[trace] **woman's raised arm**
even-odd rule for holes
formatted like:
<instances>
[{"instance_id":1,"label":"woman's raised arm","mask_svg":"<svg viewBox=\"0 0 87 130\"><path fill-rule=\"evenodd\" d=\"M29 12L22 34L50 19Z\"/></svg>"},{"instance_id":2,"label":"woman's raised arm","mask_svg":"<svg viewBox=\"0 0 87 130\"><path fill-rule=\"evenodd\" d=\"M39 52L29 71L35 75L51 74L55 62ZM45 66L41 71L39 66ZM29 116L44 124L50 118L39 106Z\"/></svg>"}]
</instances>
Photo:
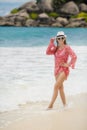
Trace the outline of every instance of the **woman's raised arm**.
<instances>
[{"instance_id":1,"label":"woman's raised arm","mask_svg":"<svg viewBox=\"0 0 87 130\"><path fill-rule=\"evenodd\" d=\"M46 53L47 55L51 55L55 53L56 47L54 44L54 42L55 38L52 38L51 37L50 42L47 48Z\"/></svg>"}]
</instances>

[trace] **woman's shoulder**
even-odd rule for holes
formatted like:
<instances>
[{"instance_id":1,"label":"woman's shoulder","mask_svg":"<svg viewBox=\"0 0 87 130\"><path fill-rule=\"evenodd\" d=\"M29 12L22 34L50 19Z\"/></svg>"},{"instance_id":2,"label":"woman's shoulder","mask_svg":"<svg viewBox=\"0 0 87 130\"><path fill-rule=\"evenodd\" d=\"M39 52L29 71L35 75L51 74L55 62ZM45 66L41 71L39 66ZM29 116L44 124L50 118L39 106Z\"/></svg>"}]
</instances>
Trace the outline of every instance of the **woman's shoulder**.
<instances>
[{"instance_id":1,"label":"woman's shoulder","mask_svg":"<svg viewBox=\"0 0 87 130\"><path fill-rule=\"evenodd\" d=\"M67 51L65 52L70 52L72 50L70 46L71 45L66 45L65 50Z\"/></svg>"},{"instance_id":2,"label":"woman's shoulder","mask_svg":"<svg viewBox=\"0 0 87 130\"><path fill-rule=\"evenodd\" d=\"M71 48L69 45L66 45L65 47L67 50Z\"/></svg>"}]
</instances>

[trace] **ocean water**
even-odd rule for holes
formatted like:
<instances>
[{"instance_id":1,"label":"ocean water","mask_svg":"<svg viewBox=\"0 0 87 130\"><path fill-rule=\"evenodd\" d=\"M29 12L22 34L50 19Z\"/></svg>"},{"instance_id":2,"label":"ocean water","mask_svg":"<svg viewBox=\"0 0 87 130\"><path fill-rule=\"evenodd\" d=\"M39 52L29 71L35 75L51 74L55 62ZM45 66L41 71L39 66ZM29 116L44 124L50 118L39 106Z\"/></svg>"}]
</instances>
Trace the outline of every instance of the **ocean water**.
<instances>
[{"instance_id":1,"label":"ocean water","mask_svg":"<svg viewBox=\"0 0 87 130\"><path fill-rule=\"evenodd\" d=\"M76 53L78 58L76 64L76 66L74 70L70 69L70 74L68 78L65 82L64 85L66 96L80 94L78 93L83 93L87 92L87 61L87 29L85 28L48 28L28 27L30 28L22 27L0 27L0 112L9 111L13 109L17 109L19 108L19 104L25 104L31 102L36 102L49 101L52 95L53 90L53 86L55 82L54 73L54 58L55 57L46 55L46 49L49 43L50 38L55 36L58 31L64 31L67 36L67 42L72 48Z\"/></svg>"}]
</instances>

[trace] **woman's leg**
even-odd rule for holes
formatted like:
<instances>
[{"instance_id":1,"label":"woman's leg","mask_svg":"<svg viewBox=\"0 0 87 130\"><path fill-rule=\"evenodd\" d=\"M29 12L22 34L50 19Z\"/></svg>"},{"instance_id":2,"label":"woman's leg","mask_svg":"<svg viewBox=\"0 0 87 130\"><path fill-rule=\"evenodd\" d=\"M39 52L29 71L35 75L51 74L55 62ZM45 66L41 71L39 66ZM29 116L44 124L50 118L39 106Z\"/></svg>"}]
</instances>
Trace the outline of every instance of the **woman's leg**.
<instances>
[{"instance_id":1,"label":"woman's leg","mask_svg":"<svg viewBox=\"0 0 87 130\"><path fill-rule=\"evenodd\" d=\"M63 84L62 85L59 89L61 99L64 106L66 105L66 97L65 96ZM56 81L57 79L59 75L55 77Z\"/></svg>"},{"instance_id":2,"label":"woman's leg","mask_svg":"<svg viewBox=\"0 0 87 130\"><path fill-rule=\"evenodd\" d=\"M56 82L54 86L54 90L52 98L50 103L48 107L48 108L52 108L55 101L58 95L58 91L62 85L64 81L66 78L65 73L63 72L61 72L56 79Z\"/></svg>"},{"instance_id":3,"label":"woman's leg","mask_svg":"<svg viewBox=\"0 0 87 130\"><path fill-rule=\"evenodd\" d=\"M65 96L64 89L63 85L62 85L59 90L61 99L64 106L66 105L66 100Z\"/></svg>"}]
</instances>

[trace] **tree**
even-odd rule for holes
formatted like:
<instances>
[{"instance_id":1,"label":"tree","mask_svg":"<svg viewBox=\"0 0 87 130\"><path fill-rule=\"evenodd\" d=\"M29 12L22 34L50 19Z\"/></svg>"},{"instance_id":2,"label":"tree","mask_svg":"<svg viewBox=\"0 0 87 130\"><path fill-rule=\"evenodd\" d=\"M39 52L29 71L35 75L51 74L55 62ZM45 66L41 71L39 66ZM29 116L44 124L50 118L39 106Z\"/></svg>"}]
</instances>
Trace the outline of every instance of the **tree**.
<instances>
[{"instance_id":1,"label":"tree","mask_svg":"<svg viewBox=\"0 0 87 130\"><path fill-rule=\"evenodd\" d=\"M52 0L54 10L57 11L61 6L67 2L71 1L69 0ZM73 0L74 2L78 4L82 3L86 3L87 5L87 0Z\"/></svg>"},{"instance_id":2,"label":"tree","mask_svg":"<svg viewBox=\"0 0 87 130\"><path fill-rule=\"evenodd\" d=\"M36 0L36 2L37 4L41 2L41 0Z\"/></svg>"},{"instance_id":3,"label":"tree","mask_svg":"<svg viewBox=\"0 0 87 130\"><path fill-rule=\"evenodd\" d=\"M52 0L53 7L56 12L58 9L58 8L62 7L60 6L66 2L66 0Z\"/></svg>"}]
</instances>

